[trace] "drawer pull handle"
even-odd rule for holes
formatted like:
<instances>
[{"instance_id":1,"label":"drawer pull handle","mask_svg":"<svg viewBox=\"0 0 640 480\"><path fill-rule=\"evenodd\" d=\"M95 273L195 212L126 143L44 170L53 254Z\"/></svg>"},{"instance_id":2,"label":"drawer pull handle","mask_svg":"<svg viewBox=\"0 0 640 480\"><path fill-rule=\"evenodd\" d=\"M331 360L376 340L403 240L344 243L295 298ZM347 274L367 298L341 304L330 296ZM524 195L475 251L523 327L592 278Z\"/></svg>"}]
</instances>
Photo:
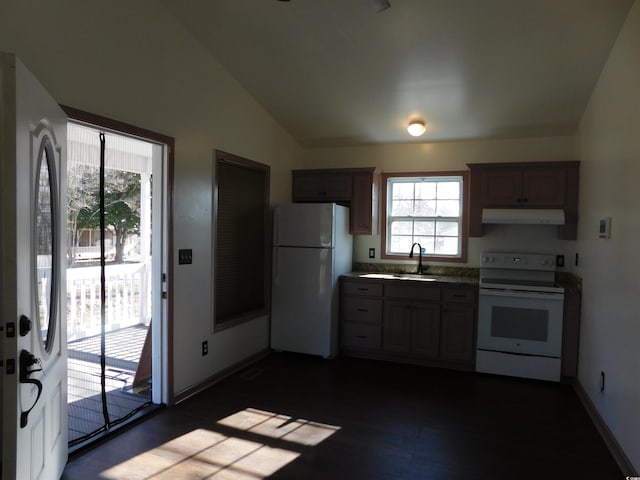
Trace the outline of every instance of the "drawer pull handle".
<instances>
[{"instance_id":1,"label":"drawer pull handle","mask_svg":"<svg viewBox=\"0 0 640 480\"><path fill-rule=\"evenodd\" d=\"M361 291L369 291L369 289L368 288L358 287L358 290Z\"/></svg>"},{"instance_id":2,"label":"drawer pull handle","mask_svg":"<svg viewBox=\"0 0 640 480\"><path fill-rule=\"evenodd\" d=\"M361 339L366 339L369 338L365 335L356 335L356 338Z\"/></svg>"},{"instance_id":3,"label":"drawer pull handle","mask_svg":"<svg viewBox=\"0 0 640 480\"><path fill-rule=\"evenodd\" d=\"M453 294L452 296L456 298L464 298L467 296L464 294Z\"/></svg>"},{"instance_id":4,"label":"drawer pull handle","mask_svg":"<svg viewBox=\"0 0 640 480\"><path fill-rule=\"evenodd\" d=\"M368 309L358 308L357 311L360 312L366 312L370 311Z\"/></svg>"}]
</instances>

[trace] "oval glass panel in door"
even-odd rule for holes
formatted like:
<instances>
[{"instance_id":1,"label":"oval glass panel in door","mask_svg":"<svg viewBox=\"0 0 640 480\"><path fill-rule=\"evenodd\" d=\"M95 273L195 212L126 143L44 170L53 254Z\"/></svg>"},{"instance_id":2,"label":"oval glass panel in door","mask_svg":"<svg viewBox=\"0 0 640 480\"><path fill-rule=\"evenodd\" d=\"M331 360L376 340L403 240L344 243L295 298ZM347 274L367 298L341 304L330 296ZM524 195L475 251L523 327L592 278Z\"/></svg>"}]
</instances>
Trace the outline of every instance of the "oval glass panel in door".
<instances>
[{"instance_id":1,"label":"oval glass panel in door","mask_svg":"<svg viewBox=\"0 0 640 480\"><path fill-rule=\"evenodd\" d=\"M35 221L34 229L35 281L37 324L40 337L46 351L50 353L53 343L53 335L57 314L56 310L57 284L57 251L56 238L58 211L54 151L50 141L46 136L41 143L38 156L36 175Z\"/></svg>"}]
</instances>

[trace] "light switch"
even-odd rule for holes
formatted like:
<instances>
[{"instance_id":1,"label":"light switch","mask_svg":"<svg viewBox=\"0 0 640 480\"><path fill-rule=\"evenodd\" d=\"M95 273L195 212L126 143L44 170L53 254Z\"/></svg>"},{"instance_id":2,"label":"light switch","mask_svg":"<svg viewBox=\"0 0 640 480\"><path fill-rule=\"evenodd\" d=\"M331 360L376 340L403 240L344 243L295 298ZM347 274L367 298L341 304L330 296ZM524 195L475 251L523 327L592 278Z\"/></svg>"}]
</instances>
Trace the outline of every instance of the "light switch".
<instances>
[{"instance_id":1,"label":"light switch","mask_svg":"<svg viewBox=\"0 0 640 480\"><path fill-rule=\"evenodd\" d=\"M179 249L178 254L178 263L181 264L192 264L192 249Z\"/></svg>"}]
</instances>

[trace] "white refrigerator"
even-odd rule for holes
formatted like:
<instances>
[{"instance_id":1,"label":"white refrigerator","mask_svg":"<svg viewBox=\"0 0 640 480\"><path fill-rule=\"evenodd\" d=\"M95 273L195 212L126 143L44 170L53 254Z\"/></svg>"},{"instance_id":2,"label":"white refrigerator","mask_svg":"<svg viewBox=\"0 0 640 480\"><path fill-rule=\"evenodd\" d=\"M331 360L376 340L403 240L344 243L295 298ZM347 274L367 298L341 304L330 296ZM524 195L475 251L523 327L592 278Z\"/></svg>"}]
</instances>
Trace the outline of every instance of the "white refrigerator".
<instances>
[{"instance_id":1,"label":"white refrigerator","mask_svg":"<svg viewBox=\"0 0 640 480\"><path fill-rule=\"evenodd\" d=\"M273 268L271 314L271 346L274 350L295 352L322 356L328 358L335 356L338 348L338 316L339 312L338 281L340 275L350 272L352 268L352 237L349 233L349 209L335 204L298 204L279 205L274 208L273 227Z\"/></svg>"}]
</instances>

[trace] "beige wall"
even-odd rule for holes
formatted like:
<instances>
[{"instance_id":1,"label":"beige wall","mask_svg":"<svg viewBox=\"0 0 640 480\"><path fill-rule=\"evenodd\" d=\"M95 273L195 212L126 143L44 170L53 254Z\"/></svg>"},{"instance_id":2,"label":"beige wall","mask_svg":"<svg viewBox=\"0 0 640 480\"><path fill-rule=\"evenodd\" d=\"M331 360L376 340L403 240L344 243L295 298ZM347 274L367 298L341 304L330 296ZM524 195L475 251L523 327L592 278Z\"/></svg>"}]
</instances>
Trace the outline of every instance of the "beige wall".
<instances>
[{"instance_id":1,"label":"beige wall","mask_svg":"<svg viewBox=\"0 0 640 480\"><path fill-rule=\"evenodd\" d=\"M303 153L305 168L372 167L377 167L383 172L406 171L444 171L467 170L466 163L578 160L577 144L575 136L557 136L557 137L496 140L401 144L331 148L306 149ZM566 271L572 271L573 266L569 260L575 256L575 241L556 240L557 228L550 226L514 226L490 225L485 227L485 236L469 240L467 266L477 267L482 250L534 251L543 253L564 254L567 259ZM355 261L369 263L368 252L371 247L376 249L376 262L380 262L380 235L355 237Z\"/></svg>"},{"instance_id":2,"label":"beige wall","mask_svg":"<svg viewBox=\"0 0 640 480\"><path fill-rule=\"evenodd\" d=\"M631 10L594 91L581 123L580 133L581 179L579 240L577 245L581 260L578 272L583 278L583 293L579 377L580 381L637 470L640 471L640 293L638 288L640 265L640 190L639 186L640 169L640 3L636 1ZM611 217L611 239L600 239L597 234L598 220L607 216ZM606 390L600 393L600 371L606 373Z\"/></svg>"},{"instance_id":3,"label":"beige wall","mask_svg":"<svg viewBox=\"0 0 640 480\"><path fill-rule=\"evenodd\" d=\"M268 321L266 317L214 335L211 331L211 214L213 149L221 149L271 165L271 201L276 203L290 200L290 169L297 167L298 147L293 140L181 26L152 1L106 2L95 0L3 0L0 4L0 51L15 53L40 80L58 102L175 137L174 248L193 248L194 264L175 266L174 287L174 318L175 390L179 392L200 383L217 372L269 346ZM201 357L199 347L204 339L209 341L209 356Z\"/></svg>"}]
</instances>

